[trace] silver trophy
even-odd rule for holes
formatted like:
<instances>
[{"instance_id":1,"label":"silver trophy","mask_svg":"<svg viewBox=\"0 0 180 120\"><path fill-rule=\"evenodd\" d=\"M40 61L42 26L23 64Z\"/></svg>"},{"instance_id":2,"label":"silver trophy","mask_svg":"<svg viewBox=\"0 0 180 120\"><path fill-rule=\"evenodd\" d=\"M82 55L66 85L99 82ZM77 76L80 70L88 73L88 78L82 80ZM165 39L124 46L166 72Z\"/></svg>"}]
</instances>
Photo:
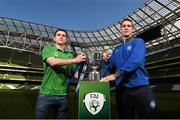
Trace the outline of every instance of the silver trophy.
<instances>
[{"instance_id":1,"label":"silver trophy","mask_svg":"<svg viewBox=\"0 0 180 120\"><path fill-rule=\"evenodd\" d=\"M101 60L101 53L97 52L91 52L89 56L89 60L90 66L92 69L92 71L90 71L88 76L89 78L89 80L96 81L100 79L100 73L97 69L99 65L99 61Z\"/></svg>"}]
</instances>

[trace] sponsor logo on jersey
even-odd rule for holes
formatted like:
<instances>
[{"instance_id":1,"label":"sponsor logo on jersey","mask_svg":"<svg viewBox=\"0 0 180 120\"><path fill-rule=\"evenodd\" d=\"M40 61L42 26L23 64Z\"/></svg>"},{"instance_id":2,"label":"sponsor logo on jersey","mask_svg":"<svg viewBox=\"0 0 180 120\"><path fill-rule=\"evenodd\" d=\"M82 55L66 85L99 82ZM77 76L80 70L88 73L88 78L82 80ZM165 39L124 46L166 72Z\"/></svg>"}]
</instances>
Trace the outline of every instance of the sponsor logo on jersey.
<instances>
[{"instance_id":1,"label":"sponsor logo on jersey","mask_svg":"<svg viewBox=\"0 0 180 120\"><path fill-rule=\"evenodd\" d=\"M127 46L127 50L130 51L132 48L132 46Z\"/></svg>"}]
</instances>

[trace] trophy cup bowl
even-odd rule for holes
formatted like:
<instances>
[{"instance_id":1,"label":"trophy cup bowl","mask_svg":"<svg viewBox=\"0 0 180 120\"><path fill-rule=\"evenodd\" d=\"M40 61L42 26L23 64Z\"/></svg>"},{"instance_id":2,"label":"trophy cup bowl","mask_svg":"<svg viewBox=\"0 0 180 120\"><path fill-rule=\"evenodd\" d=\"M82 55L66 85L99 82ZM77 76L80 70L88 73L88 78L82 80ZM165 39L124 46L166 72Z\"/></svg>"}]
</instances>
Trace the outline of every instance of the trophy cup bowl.
<instances>
[{"instance_id":1,"label":"trophy cup bowl","mask_svg":"<svg viewBox=\"0 0 180 120\"><path fill-rule=\"evenodd\" d=\"M89 56L89 60L90 66L92 69L92 71L90 71L88 76L90 81L96 81L100 79L100 73L97 69L99 65L99 61L101 60L101 53L97 52L91 52Z\"/></svg>"}]
</instances>

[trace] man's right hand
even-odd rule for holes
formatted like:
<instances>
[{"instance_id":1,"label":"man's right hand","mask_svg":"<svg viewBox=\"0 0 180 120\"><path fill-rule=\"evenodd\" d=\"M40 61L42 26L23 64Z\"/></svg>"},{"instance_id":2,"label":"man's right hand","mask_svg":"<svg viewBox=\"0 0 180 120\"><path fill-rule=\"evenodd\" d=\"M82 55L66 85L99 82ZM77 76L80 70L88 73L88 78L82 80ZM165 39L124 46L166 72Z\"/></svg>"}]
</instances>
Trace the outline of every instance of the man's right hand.
<instances>
[{"instance_id":1,"label":"man's right hand","mask_svg":"<svg viewBox=\"0 0 180 120\"><path fill-rule=\"evenodd\" d=\"M87 60L87 57L85 53L82 53L80 54L76 57L74 59L76 63L79 63Z\"/></svg>"},{"instance_id":2,"label":"man's right hand","mask_svg":"<svg viewBox=\"0 0 180 120\"><path fill-rule=\"evenodd\" d=\"M107 82L112 81L116 79L114 74L111 74L111 75L104 77L100 79L100 82Z\"/></svg>"}]
</instances>

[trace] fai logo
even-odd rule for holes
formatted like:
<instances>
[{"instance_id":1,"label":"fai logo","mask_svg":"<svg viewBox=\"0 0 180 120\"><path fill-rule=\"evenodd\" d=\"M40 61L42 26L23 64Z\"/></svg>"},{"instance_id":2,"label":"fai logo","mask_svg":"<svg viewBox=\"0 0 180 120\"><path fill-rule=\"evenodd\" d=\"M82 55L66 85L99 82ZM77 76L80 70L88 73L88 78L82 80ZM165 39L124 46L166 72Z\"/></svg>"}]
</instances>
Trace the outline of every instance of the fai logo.
<instances>
[{"instance_id":1,"label":"fai logo","mask_svg":"<svg viewBox=\"0 0 180 120\"><path fill-rule=\"evenodd\" d=\"M105 99L103 94L101 93L95 92L90 93L86 94L84 99L83 102L84 102L87 109L90 113L94 115L100 112L104 105Z\"/></svg>"}]
</instances>

